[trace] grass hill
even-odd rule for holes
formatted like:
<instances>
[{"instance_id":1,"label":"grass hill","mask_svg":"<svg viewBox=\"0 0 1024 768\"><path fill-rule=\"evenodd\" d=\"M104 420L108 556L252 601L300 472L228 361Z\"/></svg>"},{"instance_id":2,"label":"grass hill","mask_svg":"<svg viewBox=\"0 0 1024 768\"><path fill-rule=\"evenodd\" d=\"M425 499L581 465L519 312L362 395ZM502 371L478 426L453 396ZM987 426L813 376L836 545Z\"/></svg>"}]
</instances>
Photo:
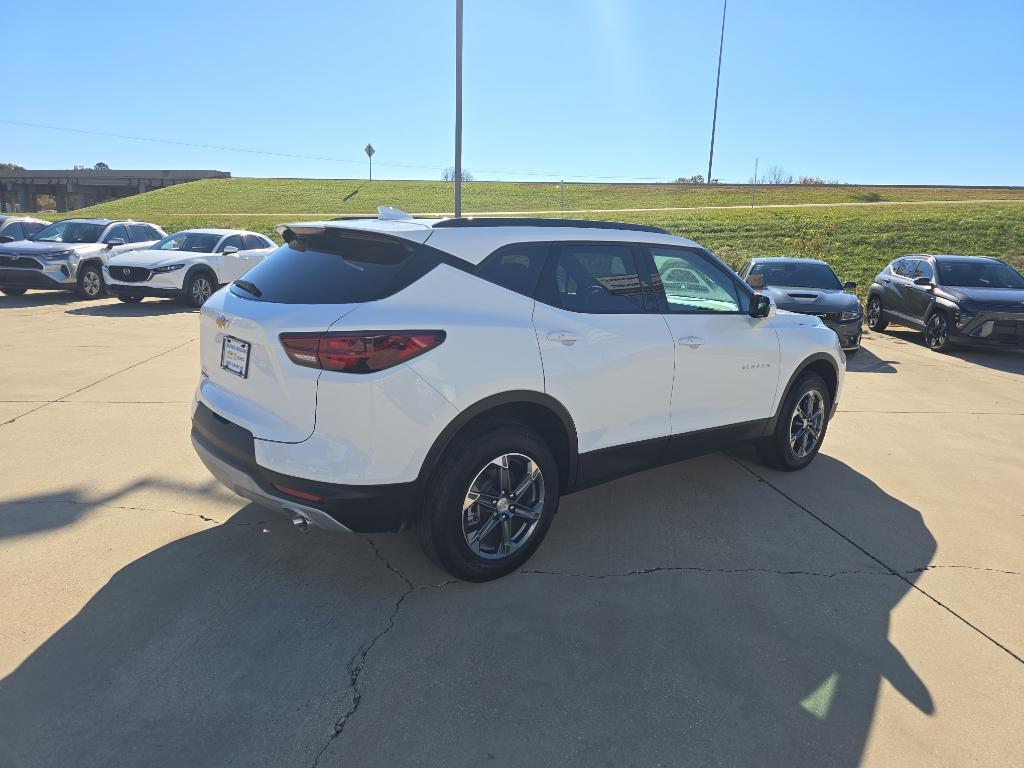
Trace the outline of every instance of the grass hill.
<instances>
[{"instance_id":1,"label":"grass hill","mask_svg":"<svg viewBox=\"0 0 1024 768\"><path fill-rule=\"evenodd\" d=\"M700 210L588 213L581 216L659 225L708 246L736 268L753 255L798 255L823 259L831 263L843 279L857 280L862 295L877 271L898 255L913 252L943 252L998 256L1024 268L1024 188L1001 188L818 186L757 187L757 208L727 206L750 206L750 188L746 186L565 184L565 210L680 207ZM277 237L273 226L291 220L376 212L376 205L390 205L415 213L443 213L452 209L452 185L439 182L266 179L229 179L189 183L84 209L74 215L131 217L157 223L170 232L191 227L214 226L242 227ZM474 182L464 184L464 211L478 213L493 211L559 211L559 184ZM778 208L760 206L804 204L827 206ZM950 204L924 204L931 201L945 201Z\"/></svg>"}]
</instances>

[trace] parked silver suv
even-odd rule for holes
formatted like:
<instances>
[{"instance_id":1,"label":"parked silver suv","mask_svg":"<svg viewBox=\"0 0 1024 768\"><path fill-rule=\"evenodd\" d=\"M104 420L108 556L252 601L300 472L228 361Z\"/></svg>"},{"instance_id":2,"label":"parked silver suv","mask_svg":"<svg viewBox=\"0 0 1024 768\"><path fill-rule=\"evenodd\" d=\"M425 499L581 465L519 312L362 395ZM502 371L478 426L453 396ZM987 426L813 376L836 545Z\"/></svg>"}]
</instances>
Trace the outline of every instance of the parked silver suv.
<instances>
[{"instance_id":1,"label":"parked silver suv","mask_svg":"<svg viewBox=\"0 0 1024 768\"><path fill-rule=\"evenodd\" d=\"M75 291L82 298L97 298L105 293L102 271L103 264L114 255L150 246L167 235L156 225L128 220L90 219L67 219L52 223L25 240L0 245L0 291L7 295L19 295L30 289Z\"/></svg>"}]
</instances>

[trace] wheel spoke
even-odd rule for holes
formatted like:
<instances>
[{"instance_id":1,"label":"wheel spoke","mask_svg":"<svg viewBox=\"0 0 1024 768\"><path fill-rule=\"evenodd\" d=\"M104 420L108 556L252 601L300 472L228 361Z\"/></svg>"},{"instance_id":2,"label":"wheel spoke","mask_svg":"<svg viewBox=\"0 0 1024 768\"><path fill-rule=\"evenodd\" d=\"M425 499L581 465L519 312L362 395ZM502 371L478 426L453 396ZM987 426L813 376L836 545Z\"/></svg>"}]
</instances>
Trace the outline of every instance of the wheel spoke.
<instances>
[{"instance_id":1,"label":"wheel spoke","mask_svg":"<svg viewBox=\"0 0 1024 768\"><path fill-rule=\"evenodd\" d=\"M540 470L538 465L534 461L530 460L527 464L527 474L511 493L512 499L518 499L526 493L534 484L537 478L540 474Z\"/></svg>"},{"instance_id":2,"label":"wheel spoke","mask_svg":"<svg viewBox=\"0 0 1024 768\"><path fill-rule=\"evenodd\" d=\"M497 553L501 556L506 556L511 553L512 549L511 522L510 518L503 518L501 522L501 542Z\"/></svg>"},{"instance_id":3,"label":"wheel spoke","mask_svg":"<svg viewBox=\"0 0 1024 768\"><path fill-rule=\"evenodd\" d=\"M535 521L539 519L541 515L542 506L543 502L538 502L532 505L528 504L517 503L510 508L510 511L514 516L523 518L531 521Z\"/></svg>"},{"instance_id":4,"label":"wheel spoke","mask_svg":"<svg viewBox=\"0 0 1024 768\"><path fill-rule=\"evenodd\" d=\"M473 504L478 504L490 509L494 509L497 499L495 496L478 492L479 491L470 490L465 499L463 509L464 512L470 508Z\"/></svg>"},{"instance_id":5,"label":"wheel spoke","mask_svg":"<svg viewBox=\"0 0 1024 768\"><path fill-rule=\"evenodd\" d=\"M502 522L502 516L494 512L488 519L479 529L470 536L467 542L472 550L480 555L480 547L482 540L494 530Z\"/></svg>"}]
</instances>

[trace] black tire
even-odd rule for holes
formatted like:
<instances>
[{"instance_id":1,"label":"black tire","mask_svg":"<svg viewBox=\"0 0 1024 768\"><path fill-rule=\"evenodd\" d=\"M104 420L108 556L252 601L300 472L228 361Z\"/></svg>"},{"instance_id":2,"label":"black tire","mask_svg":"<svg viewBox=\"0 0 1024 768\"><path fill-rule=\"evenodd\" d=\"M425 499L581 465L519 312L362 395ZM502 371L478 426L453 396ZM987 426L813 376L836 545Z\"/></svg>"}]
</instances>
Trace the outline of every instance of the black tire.
<instances>
[{"instance_id":1,"label":"black tire","mask_svg":"<svg viewBox=\"0 0 1024 768\"><path fill-rule=\"evenodd\" d=\"M19 296L24 295L28 290L24 288L0 287L0 293L9 296Z\"/></svg>"},{"instance_id":2,"label":"black tire","mask_svg":"<svg viewBox=\"0 0 1024 768\"><path fill-rule=\"evenodd\" d=\"M846 350L844 351L847 356L853 355L857 353L860 349L860 347L857 347L852 349Z\"/></svg>"},{"instance_id":3,"label":"black tire","mask_svg":"<svg viewBox=\"0 0 1024 768\"><path fill-rule=\"evenodd\" d=\"M74 292L81 298L88 299L94 299L101 298L106 292L105 286L100 269L96 264L87 264L79 268L78 273L78 281Z\"/></svg>"},{"instance_id":4,"label":"black tire","mask_svg":"<svg viewBox=\"0 0 1024 768\"><path fill-rule=\"evenodd\" d=\"M949 336L949 319L947 314L942 310L936 310L929 318L926 324L925 335L925 342L929 349L936 352L948 352L952 345Z\"/></svg>"},{"instance_id":5,"label":"black tire","mask_svg":"<svg viewBox=\"0 0 1024 768\"><path fill-rule=\"evenodd\" d=\"M446 451L428 488L416 525L418 539L427 555L457 578L477 582L495 579L519 569L532 555L546 535L559 504L559 468L550 448L535 432L515 423L503 423L460 436ZM535 481L517 498L499 489L521 485L526 477L536 477L530 466L540 470L540 484ZM494 462L508 456L502 482L503 469ZM474 491L481 502L465 504ZM484 505L483 498L494 499L496 503ZM476 536L476 552L469 544ZM517 507L516 498L526 501Z\"/></svg>"},{"instance_id":6,"label":"black tire","mask_svg":"<svg viewBox=\"0 0 1024 768\"><path fill-rule=\"evenodd\" d=\"M187 279L183 293L183 300L189 305L196 308L201 307L217 289L217 282L212 273L201 270L194 273Z\"/></svg>"},{"instance_id":7,"label":"black tire","mask_svg":"<svg viewBox=\"0 0 1024 768\"><path fill-rule=\"evenodd\" d=\"M867 314L867 322L868 326L872 331L881 332L888 326L888 322L884 317L881 298L877 296L871 296L868 301Z\"/></svg>"},{"instance_id":8,"label":"black tire","mask_svg":"<svg viewBox=\"0 0 1024 768\"><path fill-rule=\"evenodd\" d=\"M762 462L771 468L786 471L795 471L806 467L818 453L827 431L831 402L829 390L824 380L815 373L807 372L800 376L790 389L780 409L774 433L756 444L757 453ZM794 447L794 429L797 425L798 415L796 411L798 402L803 406L808 402L805 397L816 392L821 410L821 419L813 444L809 444L807 433L797 430L797 443L799 450ZM816 402L813 396L809 402Z\"/></svg>"},{"instance_id":9,"label":"black tire","mask_svg":"<svg viewBox=\"0 0 1024 768\"><path fill-rule=\"evenodd\" d=\"M131 296L122 295L118 295L118 300L124 303L131 304L136 304L142 301L143 297L141 296L129 295Z\"/></svg>"}]
</instances>

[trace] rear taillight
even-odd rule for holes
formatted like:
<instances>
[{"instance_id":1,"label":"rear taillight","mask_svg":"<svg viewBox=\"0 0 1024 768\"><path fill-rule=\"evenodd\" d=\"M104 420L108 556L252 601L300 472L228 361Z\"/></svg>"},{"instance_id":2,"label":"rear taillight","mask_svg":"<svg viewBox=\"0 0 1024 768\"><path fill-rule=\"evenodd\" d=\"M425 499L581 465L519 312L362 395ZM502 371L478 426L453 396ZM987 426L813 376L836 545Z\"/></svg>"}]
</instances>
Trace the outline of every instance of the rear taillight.
<instances>
[{"instance_id":1,"label":"rear taillight","mask_svg":"<svg viewBox=\"0 0 1024 768\"><path fill-rule=\"evenodd\" d=\"M281 334L279 338L289 358L295 363L303 366L348 373L369 373L386 369L407 361L440 345L445 339L445 331L373 331Z\"/></svg>"}]
</instances>

